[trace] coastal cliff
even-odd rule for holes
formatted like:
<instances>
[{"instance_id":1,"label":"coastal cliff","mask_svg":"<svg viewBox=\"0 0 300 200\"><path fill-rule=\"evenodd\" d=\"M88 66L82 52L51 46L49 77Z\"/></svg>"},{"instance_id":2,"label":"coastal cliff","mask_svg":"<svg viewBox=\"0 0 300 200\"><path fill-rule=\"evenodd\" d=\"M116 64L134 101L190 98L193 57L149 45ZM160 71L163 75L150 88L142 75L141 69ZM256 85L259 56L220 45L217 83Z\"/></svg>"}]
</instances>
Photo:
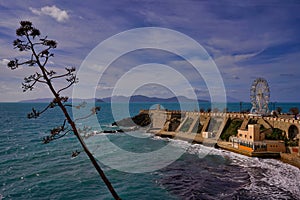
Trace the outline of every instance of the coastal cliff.
<instances>
[{"instance_id":1,"label":"coastal cliff","mask_svg":"<svg viewBox=\"0 0 300 200\"><path fill-rule=\"evenodd\" d=\"M113 126L126 127L133 127L137 126L144 127L149 126L151 124L151 120L149 116L148 112L140 112L138 115L131 117L126 118L112 123Z\"/></svg>"}]
</instances>

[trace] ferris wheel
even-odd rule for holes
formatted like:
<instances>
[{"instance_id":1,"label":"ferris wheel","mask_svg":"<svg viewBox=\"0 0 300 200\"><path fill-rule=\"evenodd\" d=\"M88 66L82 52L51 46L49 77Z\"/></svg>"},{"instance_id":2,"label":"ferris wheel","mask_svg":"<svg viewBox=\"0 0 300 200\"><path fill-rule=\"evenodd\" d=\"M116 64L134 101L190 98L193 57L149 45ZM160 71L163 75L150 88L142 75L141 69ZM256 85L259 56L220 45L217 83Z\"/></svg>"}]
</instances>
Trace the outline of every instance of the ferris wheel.
<instances>
[{"instance_id":1,"label":"ferris wheel","mask_svg":"<svg viewBox=\"0 0 300 200\"><path fill-rule=\"evenodd\" d=\"M264 114L268 113L269 111L268 105L270 98L270 91L268 83L264 78L257 78L253 83L251 87L250 93L250 97L252 105L251 113Z\"/></svg>"}]
</instances>

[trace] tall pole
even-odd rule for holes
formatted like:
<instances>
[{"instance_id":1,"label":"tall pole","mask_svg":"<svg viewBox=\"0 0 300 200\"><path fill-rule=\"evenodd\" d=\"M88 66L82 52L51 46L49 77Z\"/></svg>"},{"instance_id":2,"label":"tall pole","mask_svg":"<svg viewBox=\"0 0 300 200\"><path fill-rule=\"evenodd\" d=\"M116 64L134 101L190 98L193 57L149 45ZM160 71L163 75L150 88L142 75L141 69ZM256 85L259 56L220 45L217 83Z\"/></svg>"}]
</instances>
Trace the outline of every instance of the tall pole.
<instances>
[{"instance_id":1,"label":"tall pole","mask_svg":"<svg viewBox=\"0 0 300 200\"><path fill-rule=\"evenodd\" d=\"M242 101L240 101L240 114L242 111Z\"/></svg>"}]
</instances>

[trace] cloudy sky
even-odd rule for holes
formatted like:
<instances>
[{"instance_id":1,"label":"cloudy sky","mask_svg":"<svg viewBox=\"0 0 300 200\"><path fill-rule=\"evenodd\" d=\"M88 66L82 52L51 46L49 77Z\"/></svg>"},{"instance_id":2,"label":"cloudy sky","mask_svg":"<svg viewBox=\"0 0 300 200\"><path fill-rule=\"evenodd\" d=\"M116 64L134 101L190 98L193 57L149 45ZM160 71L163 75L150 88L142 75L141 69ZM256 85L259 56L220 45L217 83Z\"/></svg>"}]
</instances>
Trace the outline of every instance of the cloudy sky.
<instances>
[{"instance_id":1,"label":"cloudy sky","mask_svg":"<svg viewBox=\"0 0 300 200\"><path fill-rule=\"evenodd\" d=\"M33 22L34 26L40 29L42 34L58 41L58 48L54 51L55 56L48 66L61 73L65 66L74 66L78 69L94 48L102 42L115 35L132 29L146 27L156 27L165 28L179 32L191 38L200 44L207 52L216 65L223 80L227 96L242 101L249 101L250 86L256 77L263 77L268 81L271 92L271 101L284 102L299 102L300 98L300 61L300 1L273 1L269 0L259 1L196 1L192 0L148 1L144 0L100 1L96 0L76 1L8 1L0 0L0 90L1 94L0 101L16 101L35 98L50 97L44 85L40 85L32 92L22 93L21 84L24 77L34 72L36 68L23 67L17 70L11 71L5 66L9 59L26 56L13 49L12 42L16 38L15 29L19 27L19 20L29 20ZM93 86L97 98L109 96L113 93L121 78L127 77L133 82L145 78L149 75L158 77L156 82L148 83L136 88L133 94L168 97L178 93L172 91L173 87L181 91L180 95L190 96L192 91L200 98L209 99L209 88L203 74L198 74L188 62L181 57L165 50L163 45L162 50L152 49L146 49L135 51L119 57L103 73L95 72L98 77L97 84ZM174 78L168 67L174 69L190 83L191 88L186 88L180 79ZM177 48L185 45L170 37L169 46ZM127 47L136 42L134 37L126 39ZM162 34L154 34L157 41L165 36ZM152 65L148 63L158 63L152 67L155 71L151 73ZM163 80L167 85L160 84L159 79ZM59 82L56 87L62 87L63 82ZM121 47L122 44L114 44L115 48ZM108 56L110 52L106 52L100 56ZM160 64L161 70L156 67ZM72 95L72 90L67 94Z\"/></svg>"}]
</instances>

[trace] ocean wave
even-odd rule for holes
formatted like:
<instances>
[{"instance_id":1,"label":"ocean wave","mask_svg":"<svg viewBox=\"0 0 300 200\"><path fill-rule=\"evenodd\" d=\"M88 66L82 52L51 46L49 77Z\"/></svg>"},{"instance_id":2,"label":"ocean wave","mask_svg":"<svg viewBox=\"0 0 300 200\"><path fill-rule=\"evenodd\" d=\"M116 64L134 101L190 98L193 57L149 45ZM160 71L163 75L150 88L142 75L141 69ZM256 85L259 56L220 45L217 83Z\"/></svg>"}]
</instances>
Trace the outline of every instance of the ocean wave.
<instances>
[{"instance_id":1,"label":"ocean wave","mask_svg":"<svg viewBox=\"0 0 300 200\"><path fill-rule=\"evenodd\" d=\"M192 160L189 156L188 161L185 157L185 163L177 161L163 170L163 178L160 183L174 193L184 199L220 199L218 198L227 199L237 198L244 199L299 199L300 189L299 185L300 179L300 170L297 168L275 159L262 159L253 157L249 157L224 150L204 146L200 144L191 144L185 141L169 139L161 139L171 141L180 148L187 149L186 153L192 156ZM214 183L215 192L211 191L208 187L209 182ZM227 191L223 191L221 187L225 187L226 183L233 187ZM207 181L202 182L203 179ZM155 137L154 139L160 139Z\"/></svg>"}]
</instances>

